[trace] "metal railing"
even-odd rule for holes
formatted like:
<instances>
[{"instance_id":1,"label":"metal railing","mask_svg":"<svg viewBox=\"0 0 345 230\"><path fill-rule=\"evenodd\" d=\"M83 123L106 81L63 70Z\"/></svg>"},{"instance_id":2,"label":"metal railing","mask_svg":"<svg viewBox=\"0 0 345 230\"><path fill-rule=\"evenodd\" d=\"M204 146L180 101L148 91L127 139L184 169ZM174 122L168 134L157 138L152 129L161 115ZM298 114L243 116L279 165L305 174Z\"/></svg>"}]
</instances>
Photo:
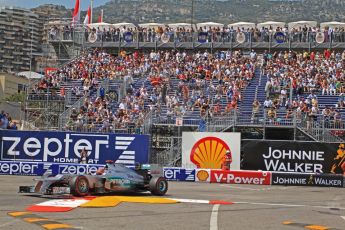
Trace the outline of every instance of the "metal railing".
<instances>
[{"instance_id":1,"label":"metal railing","mask_svg":"<svg viewBox=\"0 0 345 230\"><path fill-rule=\"evenodd\" d=\"M313 117L308 117L306 116L301 119L301 123L298 124L298 127L309 135L314 138L314 140L321 142L334 142L336 143L345 141L345 125L343 122L339 121L331 121L327 119L326 120L323 116Z\"/></svg>"},{"instance_id":2,"label":"metal railing","mask_svg":"<svg viewBox=\"0 0 345 230\"><path fill-rule=\"evenodd\" d=\"M193 32L171 31L161 33L154 30L140 31L136 30L132 31L126 31L122 32L112 29L105 31L95 31L93 32L86 28L82 27L78 27L74 29L66 31L62 29L54 30L49 29L48 34L48 42L54 42L58 41L65 42L73 42L82 45L90 43L89 38L90 33L95 33L96 43L120 42L133 43L139 42L150 43L160 42L165 43L184 43L188 42L201 43L232 43L236 44L241 43L274 43L278 42L279 44L288 43L316 43L317 32L313 31L284 31L286 32L278 31L278 32L283 34L283 37L279 36L279 39L276 35L277 31L270 31L266 30L262 31L257 30L240 32L232 30L226 31ZM330 33L326 32L322 32L324 38L322 43L345 43L345 32L339 31L334 31ZM239 33L244 36L238 36Z\"/></svg>"},{"instance_id":3,"label":"metal railing","mask_svg":"<svg viewBox=\"0 0 345 230\"><path fill-rule=\"evenodd\" d=\"M166 149L162 151L156 152L153 154L151 154L150 161L151 163L164 165L165 166L180 166L180 162L182 150L182 138L183 137L180 136L176 137L170 137L170 146Z\"/></svg>"},{"instance_id":4,"label":"metal railing","mask_svg":"<svg viewBox=\"0 0 345 230\"><path fill-rule=\"evenodd\" d=\"M77 101L69 108L59 115L59 123L58 121L59 126L59 130L63 130L64 128L64 127L70 118L71 114L74 108L76 111L80 111L79 110L83 104L85 100L85 97L82 97Z\"/></svg>"}]
</instances>

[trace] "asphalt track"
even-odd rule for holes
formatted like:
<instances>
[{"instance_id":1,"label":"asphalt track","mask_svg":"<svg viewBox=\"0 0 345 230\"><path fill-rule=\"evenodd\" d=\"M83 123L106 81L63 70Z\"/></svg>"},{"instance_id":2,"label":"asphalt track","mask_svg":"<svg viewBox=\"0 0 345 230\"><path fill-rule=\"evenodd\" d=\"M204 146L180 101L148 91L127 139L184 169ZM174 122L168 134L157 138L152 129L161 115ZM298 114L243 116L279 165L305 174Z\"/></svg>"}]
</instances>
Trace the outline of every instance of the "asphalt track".
<instances>
[{"instance_id":1,"label":"asphalt track","mask_svg":"<svg viewBox=\"0 0 345 230\"><path fill-rule=\"evenodd\" d=\"M345 189L334 188L267 186L237 185L170 182L167 198L201 199L212 200L223 200L235 202L231 205L217 205L190 203L166 204L156 204L122 203L116 207L106 208L77 208L69 212L61 213L37 213L41 218L45 218L69 225L79 229L128 229L149 230L162 229L166 230L185 229L211 230L234 229L249 230L272 229L276 230L311 229L332 229L345 230ZM27 206L45 201L46 198L27 196L17 193L18 185L31 185L31 177L0 176L0 229L16 230L25 229L42 229L42 227L8 215L8 212L17 211L24 211Z\"/></svg>"}]
</instances>

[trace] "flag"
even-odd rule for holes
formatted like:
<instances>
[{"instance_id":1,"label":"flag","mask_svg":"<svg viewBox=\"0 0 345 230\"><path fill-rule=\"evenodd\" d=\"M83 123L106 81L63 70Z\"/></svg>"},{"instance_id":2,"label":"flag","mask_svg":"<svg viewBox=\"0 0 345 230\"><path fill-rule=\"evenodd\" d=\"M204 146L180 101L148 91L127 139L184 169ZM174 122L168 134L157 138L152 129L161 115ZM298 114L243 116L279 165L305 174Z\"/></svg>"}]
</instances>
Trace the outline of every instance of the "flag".
<instances>
[{"instance_id":1,"label":"flag","mask_svg":"<svg viewBox=\"0 0 345 230\"><path fill-rule=\"evenodd\" d=\"M73 14L72 21L72 25L75 25L79 23L80 21L80 0L76 0L76 2Z\"/></svg>"},{"instance_id":2,"label":"flag","mask_svg":"<svg viewBox=\"0 0 345 230\"><path fill-rule=\"evenodd\" d=\"M103 8L101 11L101 15L99 15L98 19L98 23L102 23L103 21Z\"/></svg>"},{"instance_id":3,"label":"flag","mask_svg":"<svg viewBox=\"0 0 345 230\"><path fill-rule=\"evenodd\" d=\"M83 24L84 22L84 25L90 24L91 22L91 7L89 7L85 18Z\"/></svg>"}]
</instances>

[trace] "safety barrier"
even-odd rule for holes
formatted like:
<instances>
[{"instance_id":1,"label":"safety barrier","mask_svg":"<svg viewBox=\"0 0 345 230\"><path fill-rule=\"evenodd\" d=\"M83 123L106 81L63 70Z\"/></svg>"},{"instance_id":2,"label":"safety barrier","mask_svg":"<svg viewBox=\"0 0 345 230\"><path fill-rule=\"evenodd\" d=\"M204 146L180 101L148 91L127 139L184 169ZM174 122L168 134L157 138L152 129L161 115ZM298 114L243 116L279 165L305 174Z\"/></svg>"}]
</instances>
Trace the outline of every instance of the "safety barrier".
<instances>
[{"instance_id":1,"label":"safety barrier","mask_svg":"<svg viewBox=\"0 0 345 230\"><path fill-rule=\"evenodd\" d=\"M279 172L257 171L235 170L230 171L226 170L212 169L188 169L173 167L169 168L164 168L164 177L170 181L183 181L209 183L240 184L267 185L280 185L303 186L334 187L345 187L345 176L338 174L326 174L304 173L287 173ZM11 161L0 161L0 175L40 176L47 174L88 174L95 175L97 170L105 165L100 164L73 164L53 163L33 162Z\"/></svg>"},{"instance_id":2,"label":"safety barrier","mask_svg":"<svg viewBox=\"0 0 345 230\"><path fill-rule=\"evenodd\" d=\"M215 169L187 169L175 167L164 168L164 175L167 180L172 181L186 181L193 182L214 183L237 184L271 185L280 185L303 186L333 187L345 187L345 177L340 174L327 174L305 173L288 173L278 172L258 171L236 170L231 171Z\"/></svg>"},{"instance_id":3,"label":"safety barrier","mask_svg":"<svg viewBox=\"0 0 345 230\"><path fill-rule=\"evenodd\" d=\"M74 164L52 163L34 162L12 161L0 161L0 175L9 175L32 176L41 176L45 174L54 174L52 175L61 174L95 174L98 168L103 167L105 165L97 164Z\"/></svg>"}]
</instances>

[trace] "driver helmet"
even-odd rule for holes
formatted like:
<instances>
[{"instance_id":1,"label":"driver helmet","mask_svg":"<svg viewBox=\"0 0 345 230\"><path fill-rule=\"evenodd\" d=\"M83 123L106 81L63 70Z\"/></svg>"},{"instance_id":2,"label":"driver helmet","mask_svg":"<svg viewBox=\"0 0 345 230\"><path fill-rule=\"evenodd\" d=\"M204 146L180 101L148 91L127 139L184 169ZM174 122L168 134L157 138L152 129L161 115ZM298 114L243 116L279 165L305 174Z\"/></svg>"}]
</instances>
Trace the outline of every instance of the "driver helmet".
<instances>
[{"instance_id":1,"label":"driver helmet","mask_svg":"<svg viewBox=\"0 0 345 230\"><path fill-rule=\"evenodd\" d=\"M141 166L139 162L136 162L135 165L135 170L140 170Z\"/></svg>"}]
</instances>

